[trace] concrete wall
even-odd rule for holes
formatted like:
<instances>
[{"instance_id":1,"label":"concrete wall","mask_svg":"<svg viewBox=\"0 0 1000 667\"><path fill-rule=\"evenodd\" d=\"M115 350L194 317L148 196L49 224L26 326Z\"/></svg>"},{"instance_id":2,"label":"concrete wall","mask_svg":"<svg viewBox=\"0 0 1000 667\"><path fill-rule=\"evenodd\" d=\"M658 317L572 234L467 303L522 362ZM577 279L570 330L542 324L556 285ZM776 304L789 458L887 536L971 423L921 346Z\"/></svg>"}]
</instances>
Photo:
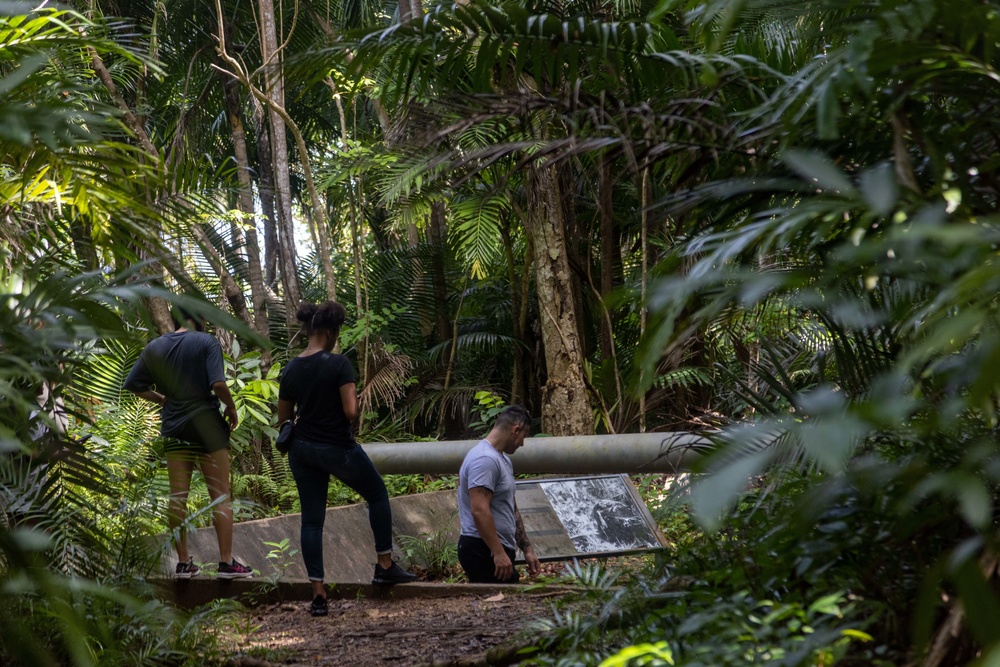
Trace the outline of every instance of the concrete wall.
<instances>
[{"instance_id":1,"label":"concrete wall","mask_svg":"<svg viewBox=\"0 0 1000 667\"><path fill-rule=\"evenodd\" d=\"M324 557L325 581L344 583L371 583L376 559L374 541L368 520L367 504L328 508L324 528ZM448 541L457 542L459 529L458 525L456 491L443 491L392 498L394 546L398 556L402 556L397 540L400 535L415 536L443 532ZM264 542L279 542L287 537L290 541L289 548L299 550L301 514L290 514L278 517L239 523L234 526L233 551L235 558L256 570L255 578L278 575L283 561L266 557L274 548ZM188 548L196 563L206 563L204 574L213 574L219 556L214 528L208 526L188 535ZM301 553L285 561L284 578L291 581L307 579ZM164 560L164 575L172 576L177 556L171 551Z\"/></svg>"},{"instance_id":2,"label":"concrete wall","mask_svg":"<svg viewBox=\"0 0 1000 667\"><path fill-rule=\"evenodd\" d=\"M525 528L540 559L544 561L639 552L664 545L665 541L628 478L623 475L613 475L622 477L659 546L625 546L625 540L616 545L579 551L557 511L538 487L543 480L521 480L517 488L517 504L523 516ZM376 558L366 503L328 508L323 532L324 580L329 583L368 584L372 579ZM254 568L258 579L271 577L288 581L305 581L307 577L300 553L279 558L267 558L276 547L265 543L279 543L288 537L288 550L300 550L300 513L239 523L234 526L233 553L238 560ZM457 544L459 530L456 491L447 490L392 498L394 550L404 565L408 565L400 541L401 536L433 536L438 543ZM195 530L188 538L189 551L208 577L214 575L218 553L214 527ZM592 500L586 493L568 498L575 509L573 516L588 516ZM163 561L163 575L172 576L177 558L171 552ZM574 521L574 530L581 530L580 521ZM630 524L634 532L642 527Z\"/></svg>"}]
</instances>

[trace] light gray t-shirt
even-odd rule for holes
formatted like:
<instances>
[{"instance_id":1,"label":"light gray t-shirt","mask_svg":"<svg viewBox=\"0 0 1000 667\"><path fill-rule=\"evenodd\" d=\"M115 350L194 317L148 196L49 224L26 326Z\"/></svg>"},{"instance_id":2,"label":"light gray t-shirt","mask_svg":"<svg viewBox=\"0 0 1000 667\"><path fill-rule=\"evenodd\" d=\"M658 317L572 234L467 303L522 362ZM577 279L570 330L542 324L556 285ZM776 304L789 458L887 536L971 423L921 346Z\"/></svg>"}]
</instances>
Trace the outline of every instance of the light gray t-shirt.
<instances>
[{"instance_id":1,"label":"light gray t-shirt","mask_svg":"<svg viewBox=\"0 0 1000 667\"><path fill-rule=\"evenodd\" d=\"M515 495L515 481L512 463L507 455L497 451L485 438L471 449L465 457L459 473L458 500L461 535L481 538L472 516L469 488L484 487L492 490L491 510L498 535L502 544L507 548L516 549L515 536L516 529L514 503Z\"/></svg>"}]
</instances>

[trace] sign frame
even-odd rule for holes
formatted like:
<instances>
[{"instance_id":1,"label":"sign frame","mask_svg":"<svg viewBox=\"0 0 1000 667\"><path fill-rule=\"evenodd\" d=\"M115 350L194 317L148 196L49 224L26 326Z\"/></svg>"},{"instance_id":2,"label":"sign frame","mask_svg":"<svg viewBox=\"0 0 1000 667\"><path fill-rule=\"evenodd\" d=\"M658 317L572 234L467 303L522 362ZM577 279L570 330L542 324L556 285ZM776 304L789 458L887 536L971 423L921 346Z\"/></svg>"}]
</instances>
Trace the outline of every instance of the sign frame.
<instances>
[{"instance_id":1,"label":"sign frame","mask_svg":"<svg viewBox=\"0 0 1000 667\"><path fill-rule=\"evenodd\" d=\"M516 496L526 531L540 561L556 561L577 558L600 558L657 551L667 547L667 542L628 474L612 474L516 480ZM622 529L621 523L631 524L635 542L625 545L630 530ZM596 492L600 495L592 503L581 506L578 501ZM559 489L575 482L584 489ZM517 563L524 563L523 554L518 550ZM546 494L545 485L552 485L550 492ZM618 547L605 548L615 542L619 543Z\"/></svg>"}]
</instances>

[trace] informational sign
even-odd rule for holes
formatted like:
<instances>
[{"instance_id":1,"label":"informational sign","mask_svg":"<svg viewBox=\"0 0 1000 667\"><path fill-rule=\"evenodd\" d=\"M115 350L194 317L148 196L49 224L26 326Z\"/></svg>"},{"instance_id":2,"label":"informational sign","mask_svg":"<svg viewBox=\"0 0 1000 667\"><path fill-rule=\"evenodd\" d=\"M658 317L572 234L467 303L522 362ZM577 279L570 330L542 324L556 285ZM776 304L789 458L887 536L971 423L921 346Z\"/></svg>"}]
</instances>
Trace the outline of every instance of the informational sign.
<instances>
[{"instance_id":1,"label":"informational sign","mask_svg":"<svg viewBox=\"0 0 1000 667\"><path fill-rule=\"evenodd\" d=\"M641 497L626 474L517 481L516 500L530 540L540 560L556 560L577 557L606 556L646 551L661 548L665 542Z\"/></svg>"}]
</instances>

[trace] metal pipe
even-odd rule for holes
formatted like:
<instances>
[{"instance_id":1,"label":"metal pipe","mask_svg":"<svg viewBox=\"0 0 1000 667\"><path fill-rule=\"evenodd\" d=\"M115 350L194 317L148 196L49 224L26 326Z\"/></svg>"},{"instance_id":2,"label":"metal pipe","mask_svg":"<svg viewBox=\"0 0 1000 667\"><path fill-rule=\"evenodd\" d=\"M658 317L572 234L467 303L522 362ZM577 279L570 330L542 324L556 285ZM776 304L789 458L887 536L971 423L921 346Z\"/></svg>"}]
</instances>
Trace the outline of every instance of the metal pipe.
<instances>
[{"instance_id":1,"label":"metal pipe","mask_svg":"<svg viewBox=\"0 0 1000 667\"><path fill-rule=\"evenodd\" d=\"M525 445L512 456L515 473L555 474L668 473L687 470L699 451L709 444L707 439L689 432L665 432L658 433L526 438ZM369 443L361 445L381 474L457 474L465 455L479 440L397 443Z\"/></svg>"}]
</instances>

